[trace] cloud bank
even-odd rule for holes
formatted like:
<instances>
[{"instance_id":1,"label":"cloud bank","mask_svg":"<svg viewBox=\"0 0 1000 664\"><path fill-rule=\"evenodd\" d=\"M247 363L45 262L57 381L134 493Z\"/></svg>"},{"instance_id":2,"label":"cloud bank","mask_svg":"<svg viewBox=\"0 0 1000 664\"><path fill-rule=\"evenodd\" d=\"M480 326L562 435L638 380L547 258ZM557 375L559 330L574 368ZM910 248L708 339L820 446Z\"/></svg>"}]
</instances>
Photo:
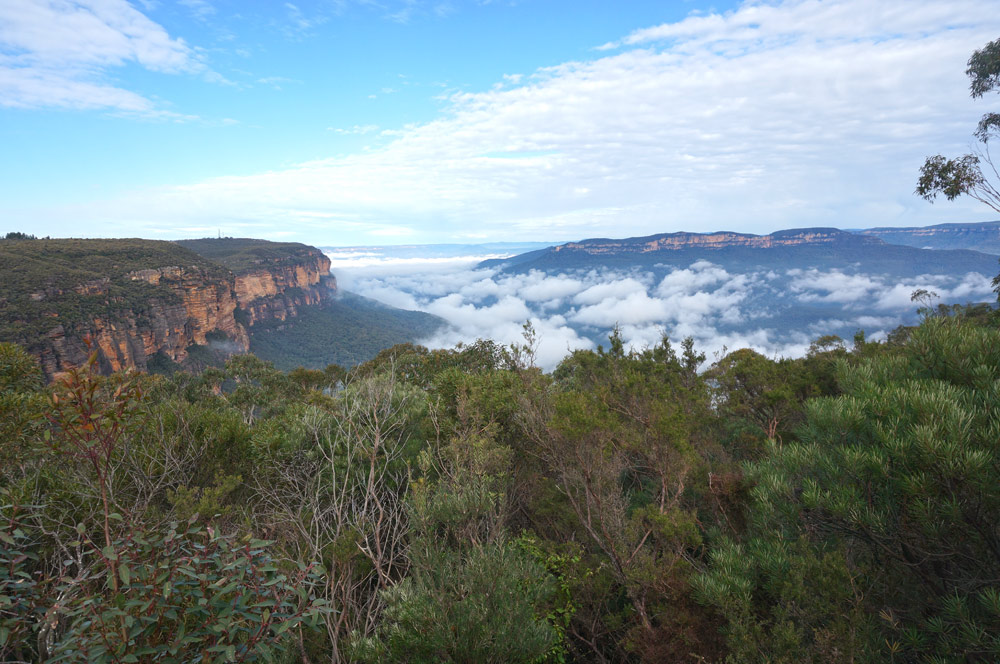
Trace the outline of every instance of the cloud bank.
<instances>
[{"instance_id":1,"label":"cloud bank","mask_svg":"<svg viewBox=\"0 0 1000 664\"><path fill-rule=\"evenodd\" d=\"M834 333L848 339L860 329L871 339L881 338L898 325L914 322L917 305L910 301L911 292L921 288L936 292L944 303L992 300L991 278L973 271L963 275L923 275L900 282L883 275L837 270L800 270L734 273L703 259L681 269L665 268L658 272L602 269L552 274L535 271L513 275L493 269L476 268L476 256L447 259L394 259L380 262L378 249L352 255L330 254L341 288L402 308L429 312L445 319L451 327L420 343L433 347L448 347L486 337L503 344L521 343L524 322L530 321L539 335L538 363L550 370L571 350L595 348L617 324L629 348L652 346L666 333L675 343L690 335L708 356L748 346L770 356L802 356L817 337Z\"/></svg>"}]
</instances>

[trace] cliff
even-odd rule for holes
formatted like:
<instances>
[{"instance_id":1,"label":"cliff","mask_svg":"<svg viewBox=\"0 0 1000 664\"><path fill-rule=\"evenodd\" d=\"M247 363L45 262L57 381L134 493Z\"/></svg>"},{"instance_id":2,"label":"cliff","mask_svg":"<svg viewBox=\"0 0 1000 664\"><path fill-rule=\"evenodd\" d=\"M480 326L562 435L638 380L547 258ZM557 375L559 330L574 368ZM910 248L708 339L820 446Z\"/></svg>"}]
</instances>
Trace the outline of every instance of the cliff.
<instances>
[{"instance_id":1,"label":"cliff","mask_svg":"<svg viewBox=\"0 0 1000 664\"><path fill-rule=\"evenodd\" d=\"M901 278L928 273L961 274L972 272L991 275L996 272L996 258L980 252L959 249L933 250L888 243L876 236L830 228L806 228L779 231L765 235L721 231L709 233L680 232L621 239L595 238L572 242L504 259L483 261L478 266L526 274L533 270L551 273L608 269L641 269L659 274L665 270L688 267L698 261L705 260L733 272L778 271L801 269L840 270L848 266L867 265L880 274L892 273Z\"/></svg>"},{"instance_id":2,"label":"cliff","mask_svg":"<svg viewBox=\"0 0 1000 664\"><path fill-rule=\"evenodd\" d=\"M107 372L128 368L147 370L153 358L184 364L193 348L213 347L221 356L250 350L249 328L260 321L295 317L301 308L321 303L337 286L329 274L330 261L318 250L302 245L263 243L256 246L265 256L256 261L237 261L239 274L228 267L223 257L210 258L178 243L137 240L21 240L0 242L0 272L11 285L0 298L0 341L12 341L23 345L38 358L47 379L82 363L96 349L101 370ZM217 250L229 250L233 247L213 247Z\"/></svg>"},{"instance_id":3,"label":"cliff","mask_svg":"<svg viewBox=\"0 0 1000 664\"><path fill-rule=\"evenodd\" d=\"M237 302L230 280L214 278L193 266L186 268L171 266L163 268L146 269L129 274L128 278L164 288L160 297L152 297L142 310L110 310L89 320L66 325L59 323L43 336L44 342L33 348L48 378L83 363L93 350L98 350L99 367L106 372L130 368L147 369L150 358L159 353L172 361L180 363L186 360L190 346L209 345L209 334L213 332L224 334L234 345L233 350L245 352L250 348L247 330L234 319ZM108 295L109 291L87 293L94 296ZM57 313L52 317L54 322L61 316ZM87 341L92 347L88 352Z\"/></svg>"},{"instance_id":4,"label":"cliff","mask_svg":"<svg viewBox=\"0 0 1000 664\"><path fill-rule=\"evenodd\" d=\"M179 244L230 269L234 275L234 289L238 303L240 320L249 328L261 322L277 320L283 321L297 316L301 308L320 304L336 291L336 280L330 273L330 260L324 253L313 247L297 243L277 243L245 238L222 238L218 239L181 240Z\"/></svg>"},{"instance_id":5,"label":"cliff","mask_svg":"<svg viewBox=\"0 0 1000 664\"><path fill-rule=\"evenodd\" d=\"M995 255L1000 254L1000 222L984 222L982 223L956 223L942 224L924 227L885 227L860 230L858 234L879 238L888 243L915 247L935 249L967 249Z\"/></svg>"},{"instance_id":6,"label":"cliff","mask_svg":"<svg viewBox=\"0 0 1000 664\"><path fill-rule=\"evenodd\" d=\"M311 255L300 263L291 265L278 265L268 268L264 267L242 274L236 275L234 288L239 306L246 313L248 325L252 326L261 321L278 319L283 321L298 314L298 308L320 304L336 286L335 278L330 273L330 260L318 251L316 256Z\"/></svg>"},{"instance_id":7,"label":"cliff","mask_svg":"<svg viewBox=\"0 0 1000 664\"><path fill-rule=\"evenodd\" d=\"M681 232L618 240L606 239L592 239L568 243L551 248L553 252L578 251L593 255L626 254L641 254L655 252L695 249L700 250L715 250L733 248L768 249L783 247L829 245L851 243L854 235L834 228L811 228L780 231L769 235L756 235L724 231L709 233L699 233ZM880 244L878 239L858 238L861 243Z\"/></svg>"}]
</instances>

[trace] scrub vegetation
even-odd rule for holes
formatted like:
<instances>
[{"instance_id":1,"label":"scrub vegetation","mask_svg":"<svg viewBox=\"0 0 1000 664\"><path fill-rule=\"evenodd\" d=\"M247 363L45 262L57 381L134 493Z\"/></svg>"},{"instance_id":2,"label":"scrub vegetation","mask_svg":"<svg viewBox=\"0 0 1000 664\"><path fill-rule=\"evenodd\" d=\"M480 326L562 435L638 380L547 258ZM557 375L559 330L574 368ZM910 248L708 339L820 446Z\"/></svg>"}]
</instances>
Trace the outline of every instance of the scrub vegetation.
<instances>
[{"instance_id":1,"label":"scrub vegetation","mask_svg":"<svg viewBox=\"0 0 1000 664\"><path fill-rule=\"evenodd\" d=\"M606 348L572 353L550 374L533 366L534 331L512 348L482 341L452 351L397 345L358 367L281 371L249 354L197 373L98 375L90 364L44 386L33 358L14 344L0 344L0 661L743 662L969 662L1000 658L999 451L1000 328L990 310L924 309L922 323L880 343L821 338L804 359L774 360L745 349L731 352L707 367L691 341L628 351L614 333Z\"/></svg>"}]
</instances>

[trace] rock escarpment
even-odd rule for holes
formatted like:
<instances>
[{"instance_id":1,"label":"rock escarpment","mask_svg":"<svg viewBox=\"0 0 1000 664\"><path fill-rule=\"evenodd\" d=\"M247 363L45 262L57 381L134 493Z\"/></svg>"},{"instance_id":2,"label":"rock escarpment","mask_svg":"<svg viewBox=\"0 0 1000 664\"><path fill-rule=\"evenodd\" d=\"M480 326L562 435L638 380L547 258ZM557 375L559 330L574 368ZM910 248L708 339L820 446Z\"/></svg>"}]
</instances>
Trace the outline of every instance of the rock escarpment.
<instances>
[{"instance_id":1,"label":"rock escarpment","mask_svg":"<svg viewBox=\"0 0 1000 664\"><path fill-rule=\"evenodd\" d=\"M149 359L159 353L174 362L184 362L191 346L209 345L209 333L220 333L233 343L233 349L244 352L250 347L247 330L234 319L237 302L230 280L214 277L195 267L170 267L140 270L126 275L130 279L165 288L161 297L152 297L143 311L113 311L93 317L88 323L67 326L58 324L44 336L47 341L35 351L45 374L50 378L70 368L81 365L92 351L97 351L99 366L107 372L131 368L147 370Z\"/></svg>"},{"instance_id":2,"label":"rock escarpment","mask_svg":"<svg viewBox=\"0 0 1000 664\"><path fill-rule=\"evenodd\" d=\"M317 250L315 255L310 254L295 264L279 264L271 267L265 266L236 276L234 287L239 307L246 315L246 322L251 326L261 321L278 319L283 321L296 316L300 307L318 305L336 289L336 280L330 273L330 260Z\"/></svg>"},{"instance_id":3,"label":"rock escarpment","mask_svg":"<svg viewBox=\"0 0 1000 664\"><path fill-rule=\"evenodd\" d=\"M881 243L878 239L859 236L834 228L811 228L781 231L766 235L747 234L725 231L710 233L699 233L681 232L620 240L604 239L594 239L568 243L553 247L552 252L573 251L584 252L593 255L626 254L637 254L677 250L701 249L705 250L737 248L766 249L807 245L830 245L848 242L875 245Z\"/></svg>"},{"instance_id":4,"label":"rock escarpment","mask_svg":"<svg viewBox=\"0 0 1000 664\"><path fill-rule=\"evenodd\" d=\"M101 371L108 372L131 368L147 371L153 361L184 363L195 348L209 347L224 355L249 351L251 326L265 320L294 318L302 307L318 305L336 290L327 257L314 248L296 244L253 243L265 256L240 262L233 271L225 259L242 241L217 240L216 257L208 257L176 243L139 240L21 240L0 242L0 274L13 286L0 296L0 340L20 343L38 358L47 380L83 363L96 350Z\"/></svg>"},{"instance_id":5,"label":"rock escarpment","mask_svg":"<svg viewBox=\"0 0 1000 664\"><path fill-rule=\"evenodd\" d=\"M507 258L483 261L479 266L510 272L527 273L535 270L551 274L562 272L587 272L597 269L640 269L660 274L664 271L687 268L701 261L707 261L734 273L744 273L797 270L833 270L856 269L864 264L870 272L895 275L899 278L924 274L965 274L973 271L985 275L996 274L995 258L975 251L963 250L933 250L887 243L877 236L829 228L800 228L760 235L723 231L708 233L679 232L620 239L596 238L572 242Z\"/></svg>"},{"instance_id":6,"label":"rock escarpment","mask_svg":"<svg viewBox=\"0 0 1000 664\"><path fill-rule=\"evenodd\" d=\"M979 223L952 223L921 227L888 227L867 229L856 231L860 234L879 238L890 244L897 244L922 248L945 249L968 249L996 255L1000 254L1000 222L983 222Z\"/></svg>"}]
</instances>

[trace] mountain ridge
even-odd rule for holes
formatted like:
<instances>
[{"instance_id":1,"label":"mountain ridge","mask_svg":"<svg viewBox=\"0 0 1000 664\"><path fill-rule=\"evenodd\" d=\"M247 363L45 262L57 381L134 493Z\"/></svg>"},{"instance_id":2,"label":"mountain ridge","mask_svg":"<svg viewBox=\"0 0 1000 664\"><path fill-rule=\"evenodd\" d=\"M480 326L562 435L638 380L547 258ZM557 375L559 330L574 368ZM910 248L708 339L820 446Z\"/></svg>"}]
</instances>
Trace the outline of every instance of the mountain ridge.
<instances>
[{"instance_id":1,"label":"mountain ridge","mask_svg":"<svg viewBox=\"0 0 1000 664\"><path fill-rule=\"evenodd\" d=\"M968 223L947 223L921 227L878 227L853 231L858 234L875 237L892 244L899 244L923 248L944 249L969 249L991 254L1000 254L1000 221Z\"/></svg>"},{"instance_id":2,"label":"mountain ridge","mask_svg":"<svg viewBox=\"0 0 1000 664\"><path fill-rule=\"evenodd\" d=\"M886 241L875 235L826 227L784 229L765 235L727 231L699 233L685 231L617 239L591 238L559 245L503 259L490 259L479 263L479 267L493 267L508 271L578 269L597 264L620 266L624 264L639 266L680 266L701 259L736 268L761 267L769 264L799 267L835 267L846 262L876 260L890 269L909 274L920 273L911 268L984 270L995 273L996 256L966 248L946 249L928 249Z\"/></svg>"}]
</instances>

